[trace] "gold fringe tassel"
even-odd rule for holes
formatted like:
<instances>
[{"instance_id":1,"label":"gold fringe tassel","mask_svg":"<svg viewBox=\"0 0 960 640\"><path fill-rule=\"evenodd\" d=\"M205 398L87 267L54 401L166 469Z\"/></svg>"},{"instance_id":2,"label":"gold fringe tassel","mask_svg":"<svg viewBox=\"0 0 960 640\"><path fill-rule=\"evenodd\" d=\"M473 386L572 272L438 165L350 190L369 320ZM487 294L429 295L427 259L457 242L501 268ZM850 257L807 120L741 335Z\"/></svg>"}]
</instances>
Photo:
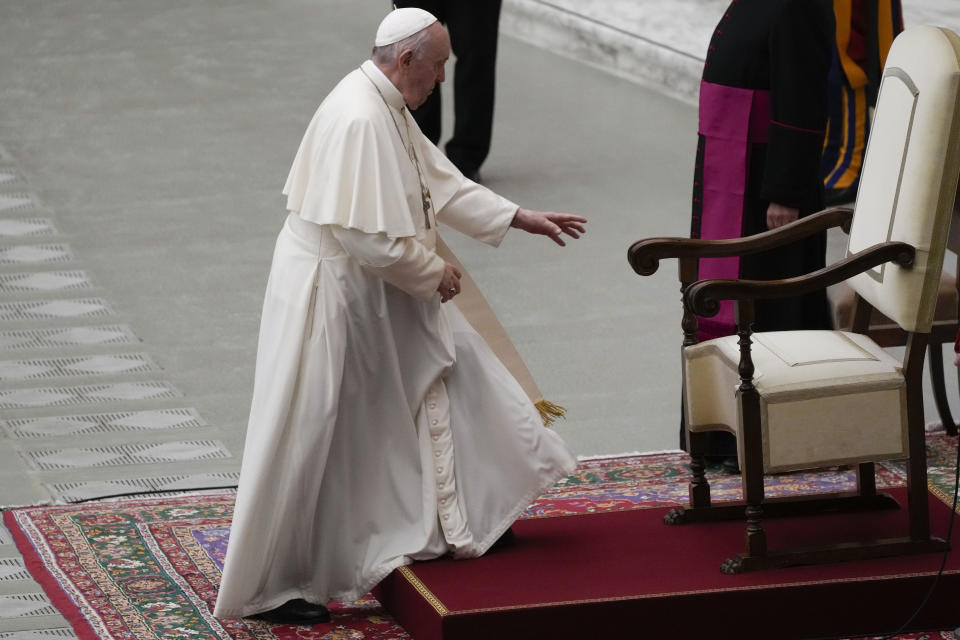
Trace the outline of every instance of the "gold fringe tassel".
<instances>
[{"instance_id":1,"label":"gold fringe tassel","mask_svg":"<svg viewBox=\"0 0 960 640\"><path fill-rule=\"evenodd\" d=\"M565 408L542 398L535 403L535 406L538 410L545 426L549 426L558 419L564 417L566 412Z\"/></svg>"}]
</instances>

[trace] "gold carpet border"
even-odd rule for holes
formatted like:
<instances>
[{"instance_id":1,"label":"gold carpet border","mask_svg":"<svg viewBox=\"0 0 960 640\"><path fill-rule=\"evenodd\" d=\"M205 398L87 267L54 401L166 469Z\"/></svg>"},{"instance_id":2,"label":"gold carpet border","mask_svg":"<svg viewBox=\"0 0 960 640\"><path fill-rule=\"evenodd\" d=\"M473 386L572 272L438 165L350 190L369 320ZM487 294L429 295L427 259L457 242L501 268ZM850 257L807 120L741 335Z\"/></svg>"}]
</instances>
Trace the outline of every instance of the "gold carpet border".
<instances>
[{"instance_id":1,"label":"gold carpet border","mask_svg":"<svg viewBox=\"0 0 960 640\"><path fill-rule=\"evenodd\" d=\"M545 607L555 607L603 602L614 602L632 600L640 600L682 596L708 594L720 592L760 590L775 588L804 587L825 584L833 584L855 582L861 582L869 580L889 580L922 577L932 577L936 575L936 571L902 574L886 576L854 577L830 580L731 587L653 594L640 594L606 598L598 598L567 601L537 603L522 605L474 609L458 611L445 614L450 616L467 615L491 612L530 609ZM945 570L942 575L953 575L960 574L959 570Z\"/></svg>"},{"instance_id":2,"label":"gold carpet border","mask_svg":"<svg viewBox=\"0 0 960 640\"><path fill-rule=\"evenodd\" d=\"M944 503L948 508L952 507L954 498L952 494L948 494L944 492L937 486L932 483L932 481L928 481L928 490ZM960 513L960 502L958 502L957 513Z\"/></svg>"},{"instance_id":3,"label":"gold carpet border","mask_svg":"<svg viewBox=\"0 0 960 640\"><path fill-rule=\"evenodd\" d=\"M413 572L409 567L402 566L397 569L414 588L433 608L441 617L447 616L450 612L445 606Z\"/></svg>"}]
</instances>

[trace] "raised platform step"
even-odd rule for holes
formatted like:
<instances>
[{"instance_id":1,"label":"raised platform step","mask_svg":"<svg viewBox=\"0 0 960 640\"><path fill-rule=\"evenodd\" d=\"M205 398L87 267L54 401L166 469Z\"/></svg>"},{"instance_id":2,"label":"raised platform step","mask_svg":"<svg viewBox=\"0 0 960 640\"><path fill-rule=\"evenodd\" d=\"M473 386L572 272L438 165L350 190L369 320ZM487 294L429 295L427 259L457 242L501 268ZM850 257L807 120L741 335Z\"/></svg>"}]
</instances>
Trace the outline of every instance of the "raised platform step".
<instances>
[{"instance_id":1,"label":"raised platform step","mask_svg":"<svg viewBox=\"0 0 960 640\"><path fill-rule=\"evenodd\" d=\"M416 640L497 640L637 637L627 630L642 631L642 637L684 637L791 638L861 636L894 632L915 612L932 584L943 554L935 553L727 575L720 573L722 561L742 550L744 523L736 522L667 526L662 523L665 507L624 511L520 520L514 526L517 544L472 561L441 560L415 564L393 572L378 588L377 597ZM823 515L772 520L765 523L771 548L899 537L907 532L906 509L868 513ZM960 555L951 554L933 595L911 624L912 630L949 629L960 624L955 598L960 588ZM951 509L931 494L930 503L934 536L946 536ZM903 505L904 489L890 491Z\"/></svg>"}]
</instances>

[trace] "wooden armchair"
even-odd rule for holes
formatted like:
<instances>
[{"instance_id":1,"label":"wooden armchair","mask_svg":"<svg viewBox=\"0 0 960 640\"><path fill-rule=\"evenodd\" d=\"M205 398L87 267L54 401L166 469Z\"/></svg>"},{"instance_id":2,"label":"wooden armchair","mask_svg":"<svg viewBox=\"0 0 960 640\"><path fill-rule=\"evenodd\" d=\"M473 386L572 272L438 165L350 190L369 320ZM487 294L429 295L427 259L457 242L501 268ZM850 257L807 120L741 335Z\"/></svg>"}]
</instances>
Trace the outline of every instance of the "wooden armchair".
<instances>
[{"instance_id":1,"label":"wooden armchair","mask_svg":"<svg viewBox=\"0 0 960 640\"><path fill-rule=\"evenodd\" d=\"M667 238L645 239L632 245L627 256L636 273L647 276L657 270L660 258L678 258L683 302L683 402L692 472L688 507L674 510L664 520L669 524L746 518L745 552L728 559L720 569L726 573L785 566L943 550L947 543L930 535L921 379L925 349L930 334L960 162L960 38L946 29L915 27L904 31L895 41L887 60L855 210L831 208L775 230L746 238L714 241ZM828 511L897 508L896 500L875 490L874 461L907 459L909 531L899 539L883 531L882 541L845 543L819 548L768 550L763 518ZM806 276L777 281L709 280L695 282L699 258L743 255L770 249L833 226L850 228L846 258ZM793 331L752 333L754 300L801 295L845 280L857 294L852 331ZM841 464L857 466L857 490L847 493L776 499L764 497L764 474L826 467ZM745 501L712 505L704 467L704 437L712 430L726 430L736 435ZM871 309L877 308L907 334L904 362L894 359L865 334ZM735 300L737 334L697 344L696 317L716 314L721 300Z\"/></svg>"}]
</instances>

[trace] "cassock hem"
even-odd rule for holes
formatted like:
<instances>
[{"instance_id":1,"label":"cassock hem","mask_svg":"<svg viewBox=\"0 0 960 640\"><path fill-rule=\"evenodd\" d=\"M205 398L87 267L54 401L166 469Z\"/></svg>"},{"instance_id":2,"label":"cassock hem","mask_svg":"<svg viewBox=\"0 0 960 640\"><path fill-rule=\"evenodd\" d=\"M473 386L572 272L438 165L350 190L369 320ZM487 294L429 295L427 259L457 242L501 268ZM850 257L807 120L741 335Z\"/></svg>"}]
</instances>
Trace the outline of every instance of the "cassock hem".
<instances>
[{"instance_id":1,"label":"cassock hem","mask_svg":"<svg viewBox=\"0 0 960 640\"><path fill-rule=\"evenodd\" d=\"M269 602L246 606L236 611L220 611L215 607L213 611L214 617L228 619L250 617L277 608L288 601L299 597L309 602L325 605L331 601L353 602L365 596L377 584L398 567L408 565L412 563L411 559L405 555L385 565L365 581L352 590L334 593L324 597L317 597L316 593L307 588L294 588L284 591L282 596L272 598Z\"/></svg>"},{"instance_id":2,"label":"cassock hem","mask_svg":"<svg viewBox=\"0 0 960 640\"><path fill-rule=\"evenodd\" d=\"M403 556L391 562L386 564L367 579L352 590L335 593L329 596L328 600L335 600L345 602L352 602L358 600L366 595L380 582L398 567L410 565L413 561L407 556Z\"/></svg>"},{"instance_id":3,"label":"cassock hem","mask_svg":"<svg viewBox=\"0 0 960 640\"><path fill-rule=\"evenodd\" d=\"M472 545L454 556L460 559L465 559L482 556L504 533L531 504L537 498L554 485L562 478L570 475L576 470L576 459L571 456L572 461L567 465L560 467L552 474L537 488L531 491L519 500L508 516L481 541Z\"/></svg>"}]
</instances>

